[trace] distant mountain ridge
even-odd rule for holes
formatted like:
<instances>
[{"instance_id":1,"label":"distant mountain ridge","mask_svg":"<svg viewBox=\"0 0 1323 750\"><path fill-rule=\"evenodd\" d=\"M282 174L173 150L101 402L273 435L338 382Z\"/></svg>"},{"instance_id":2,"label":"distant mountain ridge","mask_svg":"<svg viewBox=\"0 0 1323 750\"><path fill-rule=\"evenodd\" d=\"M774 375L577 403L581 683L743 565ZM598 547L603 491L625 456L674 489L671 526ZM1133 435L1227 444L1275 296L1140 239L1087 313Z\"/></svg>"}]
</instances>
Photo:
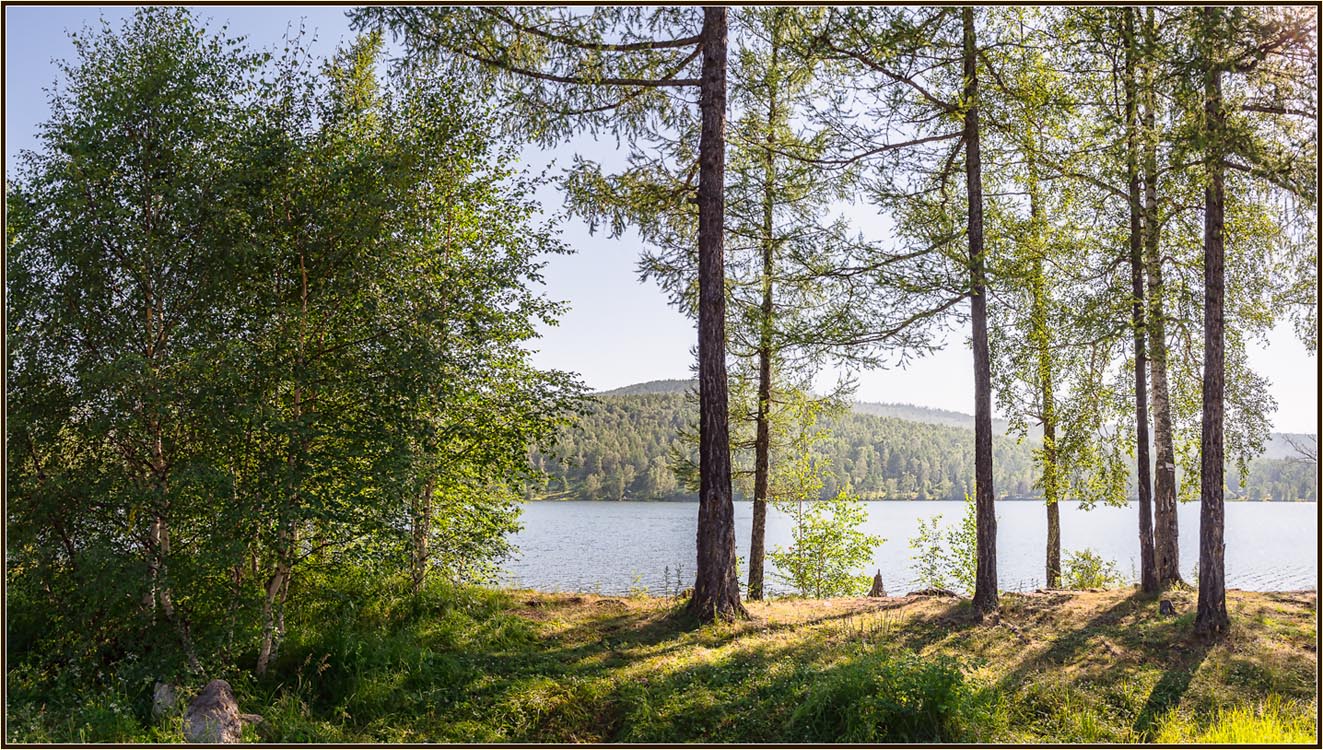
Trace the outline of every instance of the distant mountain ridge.
<instances>
[{"instance_id":1,"label":"distant mountain ridge","mask_svg":"<svg viewBox=\"0 0 1323 750\"><path fill-rule=\"evenodd\" d=\"M907 421L964 428L972 430L974 419L971 414L905 403L869 402L856 401L851 406L854 413L897 418ZM622 396L683 393L698 386L696 380L665 379L634 384L595 393L596 396ZM993 423L994 431L998 434L1005 434L1009 424L1007 420L994 418Z\"/></svg>"},{"instance_id":2,"label":"distant mountain ridge","mask_svg":"<svg viewBox=\"0 0 1323 750\"><path fill-rule=\"evenodd\" d=\"M974 417L967 413L905 403L855 401L851 406L854 413L896 418L917 423L941 425L973 430ZM697 386L697 380L665 379L634 384L595 393L598 396L618 396L683 393ZM1299 444L1317 445L1316 434L1273 432L1265 446L1262 458L1278 460L1298 458L1300 454L1290 442L1292 438ZM994 417L993 424L994 434L1005 435L1009 428L1009 420ZM1041 434L1041 429L1035 426L1030 428L1030 439L1037 439Z\"/></svg>"},{"instance_id":3,"label":"distant mountain ridge","mask_svg":"<svg viewBox=\"0 0 1323 750\"><path fill-rule=\"evenodd\" d=\"M595 392L593 396L616 396L665 394L682 393L697 386L697 380L663 379L634 384L604 391Z\"/></svg>"}]
</instances>

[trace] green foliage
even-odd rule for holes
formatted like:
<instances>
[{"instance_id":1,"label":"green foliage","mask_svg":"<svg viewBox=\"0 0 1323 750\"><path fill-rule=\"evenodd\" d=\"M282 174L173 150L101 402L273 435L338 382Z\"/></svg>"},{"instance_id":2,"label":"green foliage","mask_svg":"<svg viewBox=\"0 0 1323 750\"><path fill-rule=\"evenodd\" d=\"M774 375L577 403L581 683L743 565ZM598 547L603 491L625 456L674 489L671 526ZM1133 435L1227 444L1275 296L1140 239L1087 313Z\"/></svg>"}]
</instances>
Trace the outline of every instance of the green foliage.
<instances>
[{"instance_id":1,"label":"green foliage","mask_svg":"<svg viewBox=\"0 0 1323 750\"><path fill-rule=\"evenodd\" d=\"M965 494L965 511L958 525L943 531L941 527L941 513L926 520L920 519L918 532L909 542L909 547L914 553L911 557L918 581L928 587L949 589L969 593L974 590L977 568L977 528L975 506L971 495Z\"/></svg>"},{"instance_id":2,"label":"green foliage","mask_svg":"<svg viewBox=\"0 0 1323 750\"><path fill-rule=\"evenodd\" d=\"M794 513L795 519L791 529L792 543L789 548L776 547L768 553L768 558L776 567L775 575L794 587L803 595L817 598L861 595L867 592L871 576L858 574L873 559L875 548L885 540L880 537L863 533L860 529L867 520L867 510L859 499L843 490L833 497L808 501ZM778 498L775 503L784 510L786 503Z\"/></svg>"},{"instance_id":3,"label":"green foliage","mask_svg":"<svg viewBox=\"0 0 1323 750\"><path fill-rule=\"evenodd\" d=\"M1119 571L1114 561L1104 559L1091 549L1087 548L1082 550L1069 552L1064 556L1062 568L1062 587L1069 589L1115 588L1125 585L1126 581Z\"/></svg>"},{"instance_id":4,"label":"green foliage","mask_svg":"<svg viewBox=\"0 0 1323 750\"><path fill-rule=\"evenodd\" d=\"M260 652L261 665L291 631L300 578L314 568L356 566L388 573L413 565L457 581L491 580L517 522L516 487L531 475L527 451L550 441L577 405L577 376L533 368L527 343L562 310L537 289L546 255L567 252L532 196L542 183L516 171L514 146L490 141L495 115L458 88L417 70L379 78L380 35L359 37L318 68L294 39L280 59L251 52L238 40L203 30L186 9L142 8L122 26L80 32L35 151L23 153L6 194L15 218L7 238L10 364L8 391L9 586L28 602L17 641L48 664L125 665L126 675L167 677L228 669Z\"/></svg>"},{"instance_id":5,"label":"green foliage","mask_svg":"<svg viewBox=\"0 0 1323 750\"><path fill-rule=\"evenodd\" d=\"M894 742L953 742L967 739L972 729L970 725L978 717L975 691L965 678L959 663L950 657L924 658L910 652L892 653L879 649L829 670L817 679L789 720L787 741L863 743Z\"/></svg>"}]
</instances>

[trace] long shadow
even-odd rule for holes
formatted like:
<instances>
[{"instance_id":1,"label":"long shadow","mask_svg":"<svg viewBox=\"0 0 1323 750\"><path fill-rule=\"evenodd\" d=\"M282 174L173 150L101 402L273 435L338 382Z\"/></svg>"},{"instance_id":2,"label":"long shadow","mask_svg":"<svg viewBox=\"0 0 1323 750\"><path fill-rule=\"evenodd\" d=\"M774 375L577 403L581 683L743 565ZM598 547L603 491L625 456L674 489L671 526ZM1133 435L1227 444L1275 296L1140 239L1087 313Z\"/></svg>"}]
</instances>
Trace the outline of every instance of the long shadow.
<instances>
[{"instance_id":1,"label":"long shadow","mask_svg":"<svg viewBox=\"0 0 1323 750\"><path fill-rule=\"evenodd\" d=\"M1152 601L1152 597L1135 591L1112 606L1096 615L1084 625L1064 633L1056 639L1041 653L1024 658L1015 669L1006 674L998 683L1000 689L1006 690L1018 687L1029 673L1037 671L1045 665L1062 665L1078 656L1099 629L1116 624L1124 617L1134 612L1139 606Z\"/></svg>"},{"instance_id":2,"label":"long shadow","mask_svg":"<svg viewBox=\"0 0 1323 750\"><path fill-rule=\"evenodd\" d=\"M1188 648L1183 649L1179 658L1167 669L1151 691L1132 728L1147 740L1157 719L1179 703L1187 690L1194 676L1212 648L1216 645L1216 641L1195 637L1183 639Z\"/></svg>"},{"instance_id":3,"label":"long shadow","mask_svg":"<svg viewBox=\"0 0 1323 750\"><path fill-rule=\"evenodd\" d=\"M682 636L693 633L701 627L697 619L679 607L659 615L654 612L623 612L606 617L594 617L557 633L554 640L580 644L545 652L568 660L603 651L602 633L611 633L618 649L650 648L669 640L674 641L671 645L648 652L651 658L694 647L694 643ZM770 622L756 618L724 625L702 635L702 644L710 648L717 648L748 636L764 636L904 607L908 601L897 601L826 613L805 619Z\"/></svg>"}]
</instances>

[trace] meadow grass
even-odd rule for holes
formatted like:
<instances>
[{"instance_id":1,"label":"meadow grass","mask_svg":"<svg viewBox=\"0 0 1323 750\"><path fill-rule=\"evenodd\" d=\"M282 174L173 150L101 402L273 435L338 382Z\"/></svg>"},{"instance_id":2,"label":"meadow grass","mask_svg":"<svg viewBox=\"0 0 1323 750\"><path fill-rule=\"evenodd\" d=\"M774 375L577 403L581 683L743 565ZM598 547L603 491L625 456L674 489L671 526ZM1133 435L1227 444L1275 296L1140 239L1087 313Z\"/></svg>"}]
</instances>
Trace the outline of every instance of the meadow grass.
<instances>
[{"instance_id":1,"label":"meadow grass","mask_svg":"<svg viewBox=\"0 0 1323 750\"><path fill-rule=\"evenodd\" d=\"M258 680L242 670L222 675L234 685L242 709L266 717L247 737L267 742L1015 742L1314 743L1316 724L1316 594L1228 592L1233 628L1227 637L1205 644L1192 634L1193 592L1169 592L1181 615L1161 618L1157 602L1129 590L1003 595L1000 623L976 624L966 600L931 597L750 602L750 620L701 626L684 616L682 600L432 586L415 596L400 581L328 581L290 621L290 634L270 675ZM150 721L150 685L103 675L82 690L25 666L20 657L10 669L8 739L13 742L176 742L182 739L179 718Z\"/></svg>"}]
</instances>

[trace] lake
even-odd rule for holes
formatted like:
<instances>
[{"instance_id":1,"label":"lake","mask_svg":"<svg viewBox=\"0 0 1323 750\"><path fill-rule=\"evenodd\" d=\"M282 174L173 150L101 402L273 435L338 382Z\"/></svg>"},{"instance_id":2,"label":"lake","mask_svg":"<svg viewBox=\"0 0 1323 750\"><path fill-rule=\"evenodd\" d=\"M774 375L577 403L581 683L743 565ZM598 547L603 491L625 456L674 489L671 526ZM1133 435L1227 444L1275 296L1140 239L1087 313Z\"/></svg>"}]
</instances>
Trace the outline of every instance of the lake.
<instances>
[{"instance_id":1,"label":"lake","mask_svg":"<svg viewBox=\"0 0 1323 750\"><path fill-rule=\"evenodd\" d=\"M678 568L682 588L693 585L697 503L637 502L535 502L524 505L524 529L512 538L521 551L505 563L504 585L551 591L572 591L626 594L632 588L646 586L653 595L676 590ZM1227 502L1225 537L1227 587L1251 590L1293 590L1316 588L1319 514L1315 503L1259 503ZM963 501L901 502L869 502L866 530L887 540L876 549L868 574L880 569L887 592L898 595L919 587L912 572L908 540L916 534L920 520L941 514L943 526L955 526L963 513ZM996 505L998 524L998 570L1001 590L1031 590L1042 586L1047 515L1042 502L1000 500ZM1069 551L1090 547L1115 563L1122 574L1138 580L1137 504L1081 510L1075 503L1061 503L1063 561ZM1191 502L1179 505L1181 572L1190 581L1198 556L1199 503ZM792 518L769 507L766 548L790 544ZM747 560L753 504L739 501L735 505L737 543L741 557ZM789 591L777 578L769 563L769 589L775 594Z\"/></svg>"}]
</instances>

